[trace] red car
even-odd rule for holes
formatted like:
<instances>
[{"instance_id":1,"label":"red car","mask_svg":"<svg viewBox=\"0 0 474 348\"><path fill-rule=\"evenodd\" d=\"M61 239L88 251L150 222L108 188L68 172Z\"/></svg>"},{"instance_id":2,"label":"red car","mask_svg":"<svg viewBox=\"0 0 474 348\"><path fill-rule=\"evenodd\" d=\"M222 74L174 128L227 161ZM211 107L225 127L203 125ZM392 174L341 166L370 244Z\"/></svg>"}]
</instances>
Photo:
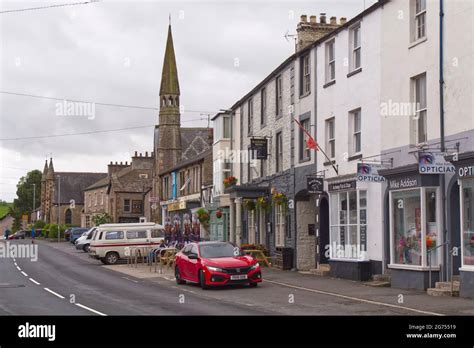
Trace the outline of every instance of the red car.
<instances>
[{"instance_id":1,"label":"red car","mask_svg":"<svg viewBox=\"0 0 474 348\"><path fill-rule=\"evenodd\" d=\"M187 244L176 256L175 273L176 282L183 285L186 281L199 284L203 289L207 289L212 286L219 286L237 284L248 284L253 287L257 286L259 282L262 282L262 277L260 265L252 256L243 255L241 249L230 243L224 242L200 242Z\"/></svg>"}]
</instances>

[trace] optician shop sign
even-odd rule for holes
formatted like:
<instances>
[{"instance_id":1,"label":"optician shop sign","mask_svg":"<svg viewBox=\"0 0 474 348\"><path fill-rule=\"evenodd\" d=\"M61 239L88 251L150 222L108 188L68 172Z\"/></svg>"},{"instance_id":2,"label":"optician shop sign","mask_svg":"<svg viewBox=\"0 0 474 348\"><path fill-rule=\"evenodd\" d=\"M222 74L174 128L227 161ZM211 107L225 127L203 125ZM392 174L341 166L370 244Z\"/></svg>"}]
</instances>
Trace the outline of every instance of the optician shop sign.
<instances>
[{"instance_id":1,"label":"optician shop sign","mask_svg":"<svg viewBox=\"0 0 474 348\"><path fill-rule=\"evenodd\" d=\"M368 182L381 183L385 181L384 177L378 174L378 171L385 168L380 164L379 164L357 163L357 180L361 182Z\"/></svg>"},{"instance_id":2,"label":"optician shop sign","mask_svg":"<svg viewBox=\"0 0 474 348\"><path fill-rule=\"evenodd\" d=\"M455 168L450 162L446 161L442 153L426 152L420 152L418 161L419 167L419 174L442 174L446 173L455 172Z\"/></svg>"},{"instance_id":3,"label":"optician shop sign","mask_svg":"<svg viewBox=\"0 0 474 348\"><path fill-rule=\"evenodd\" d=\"M458 168L458 176L461 178L474 177L474 165L469 165L467 166L463 166Z\"/></svg>"}]
</instances>

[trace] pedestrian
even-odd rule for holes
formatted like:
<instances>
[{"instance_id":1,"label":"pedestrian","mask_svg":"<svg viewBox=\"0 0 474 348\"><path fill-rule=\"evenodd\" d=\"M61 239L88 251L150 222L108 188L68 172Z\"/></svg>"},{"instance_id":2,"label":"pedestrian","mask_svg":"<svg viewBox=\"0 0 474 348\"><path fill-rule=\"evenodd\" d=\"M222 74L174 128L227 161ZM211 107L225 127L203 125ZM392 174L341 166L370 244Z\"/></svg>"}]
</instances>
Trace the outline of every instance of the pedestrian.
<instances>
[{"instance_id":1,"label":"pedestrian","mask_svg":"<svg viewBox=\"0 0 474 348\"><path fill-rule=\"evenodd\" d=\"M5 240L9 240L8 239L10 233L10 229L9 231L8 226L5 230L4 234L5 236Z\"/></svg>"},{"instance_id":2,"label":"pedestrian","mask_svg":"<svg viewBox=\"0 0 474 348\"><path fill-rule=\"evenodd\" d=\"M33 227L31 232L32 244L34 244L35 236L36 233L34 232L36 232L34 227Z\"/></svg>"}]
</instances>

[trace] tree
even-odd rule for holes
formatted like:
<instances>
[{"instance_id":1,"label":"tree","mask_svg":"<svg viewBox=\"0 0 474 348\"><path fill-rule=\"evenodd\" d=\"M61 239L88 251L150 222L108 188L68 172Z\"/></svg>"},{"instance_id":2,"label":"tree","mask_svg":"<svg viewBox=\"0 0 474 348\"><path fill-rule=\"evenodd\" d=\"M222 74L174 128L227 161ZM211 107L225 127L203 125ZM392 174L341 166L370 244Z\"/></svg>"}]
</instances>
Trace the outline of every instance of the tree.
<instances>
[{"instance_id":1,"label":"tree","mask_svg":"<svg viewBox=\"0 0 474 348\"><path fill-rule=\"evenodd\" d=\"M19 229L21 225L21 217L25 214L29 216L33 210L33 197L35 198L34 207L37 208L40 206L41 198L41 183L42 173L38 170L29 171L24 177L21 177L17 185L17 198L14 198L13 205L10 209L10 213L14 218L13 229Z\"/></svg>"},{"instance_id":2,"label":"tree","mask_svg":"<svg viewBox=\"0 0 474 348\"><path fill-rule=\"evenodd\" d=\"M104 212L105 213L100 213L95 215L92 217L92 221L96 226L112 222L112 218L109 214Z\"/></svg>"}]
</instances>

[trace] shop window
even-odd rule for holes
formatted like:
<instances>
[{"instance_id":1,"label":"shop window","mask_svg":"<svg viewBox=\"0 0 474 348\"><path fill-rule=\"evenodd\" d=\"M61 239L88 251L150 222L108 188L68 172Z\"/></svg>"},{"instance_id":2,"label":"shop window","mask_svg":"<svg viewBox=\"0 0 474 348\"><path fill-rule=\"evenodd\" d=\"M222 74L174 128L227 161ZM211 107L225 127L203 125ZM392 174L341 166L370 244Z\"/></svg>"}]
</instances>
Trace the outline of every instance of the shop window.
<instances>
[{"instance_id":1,"label":"shop window","mask_svg":"<svg viewBox=\"0 0 474 348\"><path fill-rule=\"evenodd\" d=\"M472 179L466 179L462 180L462 205L461 209L462 227L462 254L463 258L462 267L474 267L474 178Z\"/></svg>"},{"instance_id":2,"label":"shop window","mask_svg":"<svg viewBox=\"0 0 474 348\"><path fill-rule=\"evenodd\" d=\"M331 194L331 258L338 258L361 259L365 258L367 226L367 216L366 212L367 206L367 199L366 191L358 190Z\"/></svg>"},{"instance_id":3,"label":"shop window","mask_svg":"<svg viewBox=\"0 0 474 348\"><path fill-rule=\"evenodd\" d=\"M420 191L416 190L396 192L392 192L393 226L395 256L393 262L397 264L418 265L422 265L422 253L421 214L421 206Z\"/></svg>"},{"instance_id":4,"label":"shop window","mask_svg":"<svg viewBox=\"0 0 474 348\"><path fill-rule=\"evenodd\" d=\"M427 267L431 264L434 267L439 267L438 263L440 250L436 247L440 244L438 229L439 229L437 208L438 202L437 188L422 188L418 189L391 192L390 207L391 215L392 219L391 223L392 243L392 264L412 266L418 267L422 266Z\"/></svg>"}]
</instances>

